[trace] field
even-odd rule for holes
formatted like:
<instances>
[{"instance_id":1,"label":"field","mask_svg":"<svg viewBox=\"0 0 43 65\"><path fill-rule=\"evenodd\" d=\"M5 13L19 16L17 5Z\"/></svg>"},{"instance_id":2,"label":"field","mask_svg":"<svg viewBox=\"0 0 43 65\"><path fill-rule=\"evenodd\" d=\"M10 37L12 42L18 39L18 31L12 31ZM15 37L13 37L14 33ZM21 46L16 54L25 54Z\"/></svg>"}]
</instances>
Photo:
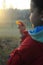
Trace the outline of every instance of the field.
<instances>
[{"instance_id":1,"label":"field","mask_svg":"<svg viewBox=\"0 0 43 65\"><path fill-rule=\"evenodd\" d=\"M6 23L5 23L3 25L2 24L0 24L0 65L6 65L6 63L10 53L11 53L12 50L19 46L20 43L20 33L19 33L19 30L17 29L17 26L15 22L16 22L16 20L10 20L10 21L8 20L8 21L6 21ZM31 25L29 24L29 26ZM27 28L28 29L28 27ZM30 29L30 27L29 28ZM3 22L3 21L2 21ZM5 22L5 21L4 22ZM25 21L24 21L25 22Z\"/></svg>"}]
</instances>

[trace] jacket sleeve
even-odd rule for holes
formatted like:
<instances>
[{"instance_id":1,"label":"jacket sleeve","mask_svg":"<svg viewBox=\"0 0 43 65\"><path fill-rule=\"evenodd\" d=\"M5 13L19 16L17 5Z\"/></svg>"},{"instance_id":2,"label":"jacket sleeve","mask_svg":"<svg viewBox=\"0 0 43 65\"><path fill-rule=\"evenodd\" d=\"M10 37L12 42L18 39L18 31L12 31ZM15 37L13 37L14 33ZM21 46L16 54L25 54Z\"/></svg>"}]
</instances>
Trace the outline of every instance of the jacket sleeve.
<instances>
[{"instance_id":1,"label":"jacket sleeve","mask_svg":"<svg viewBox=\"0 0 43 65\"><path fill-rule=\"evenodd\" d=\"M23 33L24 34L21 38L21 42L20 40L21 43L25 40L28 35L28 31L24 30Z\"/></svg>"},{"instance_id":2,"label":"jacket sleeve","mask_svg":"<svg viewBox=\"0 0 43 65\"><path fill-rule=\"evenodd\" d=\"M21 65L21 56L19 52L17 51L19 50L14 50L10 55L9 59L8 60L7 65Z\"/></svg>"}]
</instances>

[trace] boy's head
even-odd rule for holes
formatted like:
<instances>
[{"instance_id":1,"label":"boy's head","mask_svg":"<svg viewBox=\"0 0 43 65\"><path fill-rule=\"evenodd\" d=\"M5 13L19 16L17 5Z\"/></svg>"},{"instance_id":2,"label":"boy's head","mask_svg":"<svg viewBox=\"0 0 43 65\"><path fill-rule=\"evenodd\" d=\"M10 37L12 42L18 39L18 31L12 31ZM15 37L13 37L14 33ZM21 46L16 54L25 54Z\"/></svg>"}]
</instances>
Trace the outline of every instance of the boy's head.
<instances>
[{"instance_id":1,"label":"boy's head","mask_svg":"<svg viewBox=\"0 0 43 65\"><path fill-rule=\"evenodd\" d=\"M43 0L31 0L31 9L30 20L34 26L34 27L38 26L42 26L43 24Z\"/></svg>"}]
</instances>

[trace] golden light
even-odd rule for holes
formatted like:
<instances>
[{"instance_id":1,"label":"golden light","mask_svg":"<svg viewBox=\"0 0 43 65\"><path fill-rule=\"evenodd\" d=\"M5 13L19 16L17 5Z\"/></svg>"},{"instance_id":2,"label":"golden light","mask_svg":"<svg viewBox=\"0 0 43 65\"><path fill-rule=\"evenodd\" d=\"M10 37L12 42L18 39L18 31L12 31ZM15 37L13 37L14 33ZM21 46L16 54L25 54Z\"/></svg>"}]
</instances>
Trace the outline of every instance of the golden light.
<instances>
[{"instance_id":1,"label":"golden light","mask_svg":"<svg viewBox=\"0 0 43 65\"><path fill-rule=\"evenodd\" d=\"M2 9L6 9L13 8L16 9L14 8L21 9L29 9L30 7L30 1L32 0L0 0L0 14L0 18L5 18L4 11L1 10ZM0 22L1 22L1 21L0 20ZM3 23L3 22L2 21L2 23Z\"/></svg>"}]
</instances>

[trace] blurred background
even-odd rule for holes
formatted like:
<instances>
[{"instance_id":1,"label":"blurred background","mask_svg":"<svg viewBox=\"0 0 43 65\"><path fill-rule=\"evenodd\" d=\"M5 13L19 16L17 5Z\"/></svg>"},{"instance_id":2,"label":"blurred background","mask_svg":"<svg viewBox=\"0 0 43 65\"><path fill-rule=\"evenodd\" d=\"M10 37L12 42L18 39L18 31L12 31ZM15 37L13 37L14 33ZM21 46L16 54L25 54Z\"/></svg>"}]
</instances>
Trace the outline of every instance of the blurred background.
<instances>
[{"instance_id":1,"label":"blurred background","mask_svg":"<svg viewBox=\"0 0 43 65\"><path fill-rule=\"evenodd\" d=\"M9 56L9 55L13 49L14 49L19 46L20 42L20 34L18 29L16 23L17 20L21 20L26 24L27 30L30 29L31 29L31 24L29 19L30 13L30 0L0 0L0 65L6 65L6 62Z\"/></svg>"}]
</instances>

